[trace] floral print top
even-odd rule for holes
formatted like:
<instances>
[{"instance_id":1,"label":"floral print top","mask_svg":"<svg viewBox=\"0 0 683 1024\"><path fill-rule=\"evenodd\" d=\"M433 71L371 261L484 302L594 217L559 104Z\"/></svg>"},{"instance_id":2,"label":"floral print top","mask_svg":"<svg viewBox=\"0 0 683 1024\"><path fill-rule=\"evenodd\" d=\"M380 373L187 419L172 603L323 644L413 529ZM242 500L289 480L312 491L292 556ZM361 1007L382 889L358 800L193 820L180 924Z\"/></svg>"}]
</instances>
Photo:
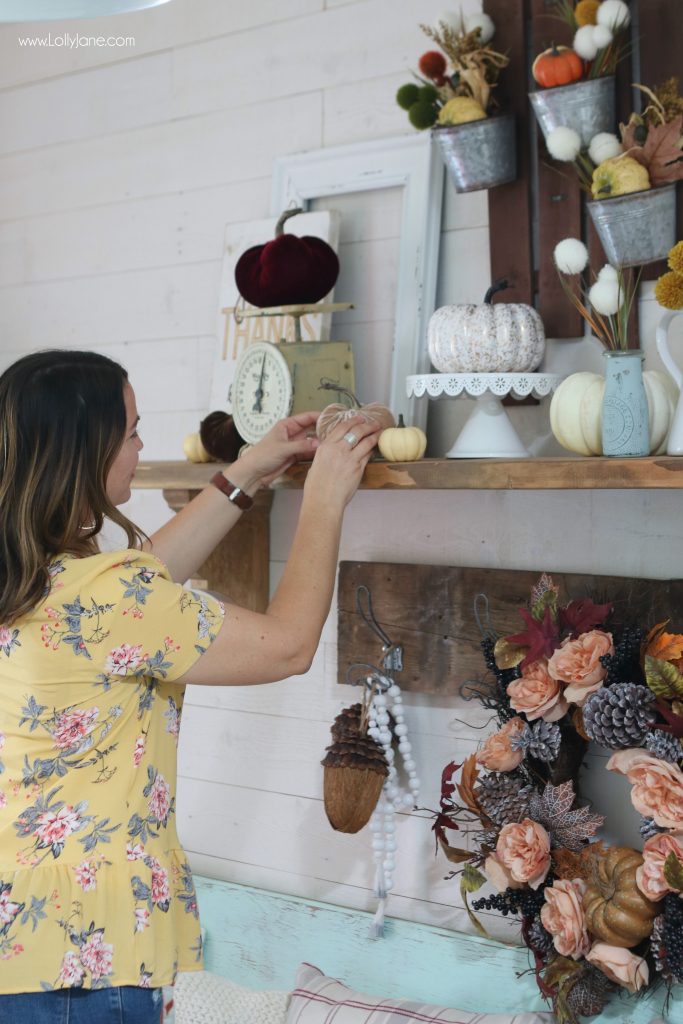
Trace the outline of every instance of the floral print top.
<instances>
[{"instance_id":1,"label":"floral print top","mask_svg":"<svg viewBox=\"0 0 683 1024\"><path fill-rule=\"evenodd\" d=\"M61 556L50 565L51 588L37 608L8 627L0 626L0 994L70 987L99 988L115 985L158 986L172 983L177 970L196 970L202 967L201 937L192 874L177 837L175 820L176 752L184 687L176 682L216 638L225 611L218 600L172 583L164 564L148 553L132 550L80 558Z\"/></svg>"}]
</instances>

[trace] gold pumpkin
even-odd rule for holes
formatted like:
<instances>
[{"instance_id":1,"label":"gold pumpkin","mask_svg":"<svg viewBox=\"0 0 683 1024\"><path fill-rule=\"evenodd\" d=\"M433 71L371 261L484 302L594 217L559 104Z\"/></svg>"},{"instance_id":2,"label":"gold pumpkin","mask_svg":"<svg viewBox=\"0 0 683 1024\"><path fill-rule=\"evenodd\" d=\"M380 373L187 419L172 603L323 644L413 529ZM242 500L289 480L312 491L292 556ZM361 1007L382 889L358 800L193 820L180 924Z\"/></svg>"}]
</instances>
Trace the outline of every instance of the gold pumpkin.
<instances>
[{"instance_id":1,"label":"gold pumpkin","mask_svg":"<svg viewBox=\"0 0 683 1024\"><path fill-rule=\"evenodd\" d=\"M636 872L643 862L643 856L635 850L623 847L611 847L604 856L596 857L594 861L594 874L582 899L588 931L604 942L621 948L632 948L651 934L655 917L658 912L657 905L643 895L636 884Z\"/></svg>"},{"instance_id":2,"label":"gold pumpkin","mask_svg":"<svg viewBox=\"0 0 683 1024\"><path fill-rule=\"evenodd\" d=\"M384 429L379 436L378 445L379 451L387 461L398 462L416 461L422 458L426 450L427 440L426 436L422 430L416 427L407 427L404 423L402 414L399 414L398 426Z\"/></svg>"},{"instance_id":3,"label":"gold pumpkin","mask_svg":"<svg viewBox=\"0 0 683 1024\"><path fill-rule=\"evenodd\" d=\"M196 432L187 435L183 442L183 450L186 457L189 461L194 462L201 463L213 461L211 456L206 450L201 440L200 434Z\"/></svg>"}]
</instances>

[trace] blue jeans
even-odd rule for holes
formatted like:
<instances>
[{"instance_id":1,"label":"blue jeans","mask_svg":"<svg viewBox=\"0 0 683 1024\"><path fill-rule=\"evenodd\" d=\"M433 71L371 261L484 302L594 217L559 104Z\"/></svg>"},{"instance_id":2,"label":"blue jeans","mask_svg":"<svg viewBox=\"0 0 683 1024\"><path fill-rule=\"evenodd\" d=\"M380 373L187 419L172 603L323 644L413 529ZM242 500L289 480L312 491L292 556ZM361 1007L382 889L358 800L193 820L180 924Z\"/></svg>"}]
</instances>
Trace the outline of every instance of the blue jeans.
<instances>
[{"instance_id":1,"label":"blue jeans","mask_svg":"<svg viewBox=\"0 0 683 1024\"><path fill-rule=\"evenodd\" d=\"M148 989L131 986L123 986L94 990L74 988L42 992L0 995L0 1024L161 1024L163 1004L162 988Z\"/></svg>"}]
</instances>

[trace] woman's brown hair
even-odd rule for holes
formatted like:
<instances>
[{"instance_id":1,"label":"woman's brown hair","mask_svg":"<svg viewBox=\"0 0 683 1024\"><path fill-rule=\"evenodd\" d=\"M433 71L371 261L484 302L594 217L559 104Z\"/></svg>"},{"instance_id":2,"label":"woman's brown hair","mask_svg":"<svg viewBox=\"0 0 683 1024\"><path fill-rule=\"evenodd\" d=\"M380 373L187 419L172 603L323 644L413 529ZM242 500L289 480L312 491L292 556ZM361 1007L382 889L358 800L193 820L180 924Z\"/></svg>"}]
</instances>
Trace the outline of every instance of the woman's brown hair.
<instances>
[{"instance_id":1,"label":"woman's brown hair","mask_svg":"<svg viewBox=\"0 0 683 1024\"><path fill-rule=\"evenodd\" d=\"M96 538L106 517L124 529L130 547L140 547L144 534L113 506L106 493L107 475L126 434L126 415L123 393L128 374L118 363L98 353L66 350L48 350L27 355L10 366L0 377L0 624L7 625L35 607L50 588L49 564L58 554L69 553L82 557L98 552Z\"/></svg>"}]
</instances>

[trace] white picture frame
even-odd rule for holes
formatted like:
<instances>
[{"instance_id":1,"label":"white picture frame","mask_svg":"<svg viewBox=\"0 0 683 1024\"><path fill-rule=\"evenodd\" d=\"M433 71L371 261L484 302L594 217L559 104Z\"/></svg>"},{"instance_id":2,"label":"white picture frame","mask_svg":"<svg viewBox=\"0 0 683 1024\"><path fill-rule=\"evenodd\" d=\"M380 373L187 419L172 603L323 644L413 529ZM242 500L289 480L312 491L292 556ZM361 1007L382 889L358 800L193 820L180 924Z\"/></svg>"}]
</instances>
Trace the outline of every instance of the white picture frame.
<instances>
[{"instance_id":1,"label":"white picture frame","mask_svg":"<svg viewBox=\"0 0 683 1024\"><path fill-rule=\"evenodd\" d=\"M272 184L271 209L274 215L292 203L305 209L316 199L355 192L394 187L403 187L403 201L390 390L390 406L395 409L408 409L408 422L425 429L428 404L414 397L406 398L406 376L430 371L430 363L427 346L427 325L435 306L444 175L443 163L431 144L429 132L416 134L335 147L279 158L275 161Z\"/></svg>"}]
</instances>

